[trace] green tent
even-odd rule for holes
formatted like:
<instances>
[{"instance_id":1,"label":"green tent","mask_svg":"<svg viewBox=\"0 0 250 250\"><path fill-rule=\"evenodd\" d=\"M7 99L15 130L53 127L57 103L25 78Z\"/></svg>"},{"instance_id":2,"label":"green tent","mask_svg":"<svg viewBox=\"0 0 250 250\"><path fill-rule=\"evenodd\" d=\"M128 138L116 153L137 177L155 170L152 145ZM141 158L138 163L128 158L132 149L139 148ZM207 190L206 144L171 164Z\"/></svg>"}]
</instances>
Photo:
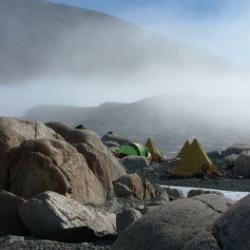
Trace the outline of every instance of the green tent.
<instances>
[{"instance_id":1,"label":"green tent","mask_svg":"<svg viewBox=\"0 0 250 250\"><path fill-rule=\"evenodd\" d=\"M142 156L147 157L149 156L149 152L148 152L147 148L142 145L138 143L130 143L132 144L122 145L119 147L117 152L118 156L122 157L127 156Z\"/></svg>"}]
</instances>

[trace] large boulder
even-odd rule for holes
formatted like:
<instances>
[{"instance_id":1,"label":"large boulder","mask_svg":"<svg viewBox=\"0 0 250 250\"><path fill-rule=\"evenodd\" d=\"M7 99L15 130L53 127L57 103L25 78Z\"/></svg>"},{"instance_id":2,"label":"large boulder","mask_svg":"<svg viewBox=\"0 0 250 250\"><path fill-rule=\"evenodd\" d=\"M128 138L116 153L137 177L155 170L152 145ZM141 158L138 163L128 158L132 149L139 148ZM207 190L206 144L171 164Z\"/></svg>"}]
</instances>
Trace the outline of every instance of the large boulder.
<instances>
[{"instance_id":1,"label":"large boulder","mask_svg":"<svg viewBox=\"0 0 250 250\"><path fill-rule=\"evenodd\" d=\"M249 151L245 151L240 154L235 163L233 170L233 175L236 176L241 176L245 178L246 178L250 177L250 149Z\"/></svg>"},{"instance_id":2,"label":"large boulder","mask_svg":"<svg viewBox=\"0 0 250 250\"><path fill-rule=\"evenodd\" d=\"M106 145L108 143L113 142L118 144L119 145L126 145L132 143L132 141L126 138L119 135L112 131L109 132L101 138L102 142Z\"/></svg>"},{"instance_id":3,"label":"large boulder","mask_svg":"<svg viewBox=\"0 0 250 250\"><path fill-rule=\"evenodd\" d=\"M58 139L63 140L61 136L59 135L54 131L43 124L39 122L23 120L15 118L0 117L0 154L6 153L7 152L12 148L18 146L22 143L27 140L39 139L43 138L54 139Z\"/></svg>"},{"instance_id":4,"label":"large boulder","mask_svg":"<svg viewBox=\"0 0 250 250\"><path fill-rule=\"evenodd\" d=\"M246 144L235 144L226 149L223 153L225 155L237 154L241 154L243 151L247 151L250 150L250 145Z\"/></svg>"},{"instance_id":5,"label":"large boulder","mask_svg":"<svg viewBox=\"0 0 250 250\"><path fill-rule=\"evenodd\" d=\"M142 216L141 212L135 209L131 208L126 208L121 212L117 214L116 220L117 232L120 233L126 228L130 225L134 223L136 221Z\"/></svg>"},{"instance_id":6,"label":"large boulder","mask_svg":"<svg viewBox=\"0 0 250 250\"><path fill-rule=\"evenodd\" d=\"M8 170L8 174L5 188L9 191L26 199L33 197L38 194L49 190L72 197L74 199L83 204L89 203L98 205L105 203L105 193L100 183L87 164L85 159L75 148L65 141L44 139L35 140L27 141L19 147L14 149L9 152L7 160L1 163Z\"/></svg>"},{"instance_id":7,"label":"large boulder","mask_svg":"<svg viewBox=\"0 0 250 250\"><path fill-rule=\"evenodd\" d=\"M134 197L140 200L149 200L153 199L156 195L156 191L153 186L150 182L144 179L141 179L139 175L135 174L128 174L121 177L115 182L114 183L115 192L117 197L127 198L132 197Z\"/></svg>"},{"instance_id":8,"label":"large boulder","mask_svg":"<svg viewBox=\"0 0 250 250\"><path fill-rule=\"evenodd\" d=\"M178 250L183 248L187 242L193 239L195 235L199 234L202 231L211 231L214 221L220 217L228 208L230 203L231 206L231 201L222 196L214 195L205 195L200 199L195 199L191 198L183 199L179 199L168 203L167 205L158 207L145 215L126 229L125 229L123 233L119 235L117 240L111 248L113 250L143 250L147 249L162 250L168 249L169 250ZM215 196L212 198L205 199L210 196Z\"/></svg>"},{"instance_id":9,"label":"large boulder","mask_svg":"<svg viewBox=\"0 0 250 250\"><path fill-rule=\"evenodd\" d=\"M214 227L214 234L217 239L222 247L222 249L228 250L230 249L245 250L249 249L250 243L249 231L250 225L250 194L237 203L225 213L215 222Z\"/></svg>"},{"instance_id":10,"label":"large boulder","mask_svg":"<svg viewBox=\"0 0 250 250\"><path fill-rule=\"evenodd\" d=\"M229 169L233 169L235 165L236 161L239 156L238 154L231 154L229 155L225 157L224 156L224 161L227 168Z\"/></svg>"},{"instance_id":11,"label":"large boulder","mask_svg":"<svg viewBox=\"0 0 250 250\"><path fill-rule=\"evenodd\" d=\"M29 233L20 219L18 214L18 210L21 205L25 202L25 200L21 198L3 190L1 190L0 193L0 233L6 235L12 234L13 235L26 235Z\"/></svg>"},{"instance_id":12,"label":"large boulder","mask_svg":"<svg viewBox=\"0 0 250 250\"><path fill-rule=\"evenodd\" d=\"M126 156L128 157L124 157L121 161L123 165L126 169L128 173L134 173L143 169L149 167L150 163L150 160L145 157L139 156Z\"/></svg>"},{"instance_id":13,"label":"large boulder","mask_svg":"<svg viewBox=\"0 0 250 250\"><path fill-rule=\"evenodd\" d=\"M107 198L113 197L113 181L115 181L121 176L125 174L126 172L124 168L112 154L108 149L102 142L98 135L95 133L86 129L72 129L62 124L58 123L47 123L46 125L50 127L64 138L68 142L74 146L86 159L89 166L93 172L97 177L102 185L106 193Z\"/></svg>"},{"instance_id":14,"label":"large boulder","mask_svg":"<svg viewBox=\"0 0 250 250\"><path fill-rule=\"evenodd\" d=\"M106 212L102 212L96 209L89 206L85 206L80 204L74 200L70 198L64 196L53 192L45 192L26 202L20 206L19 210L19 214L23 222L32 234L36 236L43 237L47 237L52 235L65 229L80 227L86 227L88 228L97 234L116 234L116 217L114 214L110 214Z\"/></svg>"},{"instance_id":15,"label":"large boulder","mask_svg":"<svg viewBox=\"0 0 250 250\"><path fill-rule=\"evenodd\" d=\"M189 241L186 244L182 249L183 250L219 250L221 249L218 244L218 243L212 234L206 231L203 231L196 235Z\"/></svg>"}]
</instances>

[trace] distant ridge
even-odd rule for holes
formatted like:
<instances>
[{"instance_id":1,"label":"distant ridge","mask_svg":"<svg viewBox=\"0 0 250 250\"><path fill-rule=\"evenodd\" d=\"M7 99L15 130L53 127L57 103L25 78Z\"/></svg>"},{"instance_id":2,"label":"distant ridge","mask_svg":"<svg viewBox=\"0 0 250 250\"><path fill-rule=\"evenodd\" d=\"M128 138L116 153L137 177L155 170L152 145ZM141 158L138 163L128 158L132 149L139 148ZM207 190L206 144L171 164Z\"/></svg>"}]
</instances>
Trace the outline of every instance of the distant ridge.
<instances>
[{"instance_id":1,"label":"distant ridge","mask_svg":"<svg viewBox=\"0 0 250 250\"><path fill-rule=\"evenodd\" d=\"M203 51L143 30L129 23L107 15L86 9L63 5L40 0L0 0L0 83L23 81L37 77L64 76L77 76L81 77L92 76L120 77L151 68L156 65L167 73L177 68L184 71L192 70L196 72L210 69L218 71L227 69L229 65L219 58Z\"/></svg>"},{"instance_id":2,"label":"distant ridge","mask_svg":"<svg viewBox=\"0 0 250 250\"><path fill-rule=\"evenodd\" d=\"M187 103L185 106L180 102L181 98L166 96L160 96L146 99L136 102L127 104L113 103L103 104L97 107L85 108L79 108L59 106L41 106L31 109L25 114L25 118L30 118L44 122L51 121L58 121L73 126L78 124L82 124L86 127L97 132L101 136L112 130L121 135L144 143L148 137L152 137L164 152L169 154L173 154L180 150L181 145L188 139L198 138L207 151L218 150L222 150L236 142L247 143L250 139L250 129L237 128L228 123L222 124L221 120L225 120L225 117L213 119L213 114L203 113L196 109L198 102L201 106L209 103L211 110L215 110L218 106L215 101L212 106L210 101L207 101L201 98L193 99L193 102Z\"/></svg>"}]
</instances>

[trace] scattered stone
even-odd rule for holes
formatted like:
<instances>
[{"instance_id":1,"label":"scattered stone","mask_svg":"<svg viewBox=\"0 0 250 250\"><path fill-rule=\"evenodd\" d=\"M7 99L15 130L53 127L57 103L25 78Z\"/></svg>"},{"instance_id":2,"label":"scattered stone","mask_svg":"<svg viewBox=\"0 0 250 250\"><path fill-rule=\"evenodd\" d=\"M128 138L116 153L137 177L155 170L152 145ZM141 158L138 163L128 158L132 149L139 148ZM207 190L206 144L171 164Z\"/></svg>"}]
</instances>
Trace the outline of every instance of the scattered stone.
<instances>
[{"instance_id":1,"label":"scattered stone","mask_svg":"<svg viewBox=\"0 0 250 250\"><path fill-rule=\"evenodd\" d=\"M198 189L194 189L189 191L187 196L188 198L201 195L206 194L213 194L220 195L224 195L222 192L218 191L214 190L216 191L206 190Z\"/></svg>"},{"instance_id":2,"label":"scattered stone","mask_svg":"<svg viewBox=\"0 0 250 250\"><path fill-rule=\"evenodd\" d=\"M174 188L164 187L165 191L168 193L170 200L178 199L183 198L185 198L184 192L182 190Z\"/></svg>"},{"instance_id":3,"label":"scattered stone","mask_svg":"<svg viewBox=\"0 0 250 250\"><path fill-rule=\"evenodd\" d=\"M39 237L49 237L60 231L67 229L79 227L87 227L97 235L116 235L116 216L113 214L107 213L91 207L82 205L71 199L62 195L52 192L45 192L26 202L19 208L19 215L23 222L32 234Z\"/></svg>"},{"instance_id":4,"label":"scattered stone","mask_svg":"<svg viewBox=\"0 0 250 250\"><path fill-rule=\"evenodd\" d=\"M121 161L123 165L126 169L128 173L136 173L139 169L139 171L145 168L149 167L150 163L150 160L144 157L138 156L126 156L128 157L124 157Z\"/></svg>"},{"instance_id":5,"label":"scattered stone","mask_svg":"<svg viewBox=\"0 0 250 250\"><path fill-rule=\"evenodd\" d=\"M141 200L150 200L154 198L156 194L153 186L150 182L146 180L142 180L137 174L128 174L119 178L114 184L116 195L117 197L121 197L128 198L131 196L133 196L138 199Z\"/></svg>"},{"instance_id":6,"label":"scattered stone","mask_svg":"<svg viewBox=\"0 0 250 250\"><path fill-rule=\"evenodd\" d=\"M226 163L226 168L229 169L233 169L237 160L237 158L240 156L237 154L233 154L226 156L224 159L225 165Z\"/></svg>"},{"instance_id":7,"label":"scattered stone","mask_svg":"<svg viewBox=\"0 0 250 250\"><path fill-rule=\"evenodd\" d=\"M235 163L235 165L233 169L233 175L236 176L242 176L244 178L249 178L250 176L250 149L249 151L245 151L240 154Z\"/></svg>"},{"instance_id":8,"label":"scattered stone","mask_svg":"<svg viewBox=\"0 0 250 250\"><path fill-rule=\"evenodd\" d=\"M13 241L8 239L9 238L3 237L5 238L0 238L0 249L3 250L55 250L109 250L110 248L109 246L103 245L98 245L91 243L71 244L67 244L54 241L42 240L34 240L36 239L25 240L21 239Z\"/></svg>"},{"instance_id":9,"label":"scattered stone","mask_svg":"<svg viewBox=\"0 0 250 250\"><path fill-rule=\"evenodd\" d=\"M131 208L126 208L128 209L124 209L121 213L117 214L116 221L117 230L118 234L120 233L131 224L138 220L142 215L141 212L135 209Z\"/></svg>"}]
</instances>

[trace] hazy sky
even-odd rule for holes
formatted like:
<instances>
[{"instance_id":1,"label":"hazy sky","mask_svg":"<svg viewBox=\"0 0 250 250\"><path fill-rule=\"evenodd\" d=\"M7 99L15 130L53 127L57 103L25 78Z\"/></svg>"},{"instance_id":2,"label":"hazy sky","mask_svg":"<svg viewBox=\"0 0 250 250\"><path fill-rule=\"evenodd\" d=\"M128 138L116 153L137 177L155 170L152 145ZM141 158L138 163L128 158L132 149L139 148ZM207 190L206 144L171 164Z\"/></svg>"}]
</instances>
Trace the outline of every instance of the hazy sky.
<instances>
[{"instance_id":1,"label":"hazy sky","mask_svg":"<svg viewBox=\"0 0 250 250\"><path fill-rule=\"evenodd\" d=\"M167 36L181 40L208 50L226 58L232 62L242 65L248 66L250 62L250 0L211 0L207 1L197 0L157 0L153 1L145 0L129 0L125 1L121 0L52 0L50 1L79 6L99 11L122 18L154 31L166 34Z\"/></svg>"},{"instance_id":2,"label":"hazy sky","mask_svg":"<svg viewBox=\"0 0 250 250\"><path fill-rule=\"evenodd\" d=\"M212 76L210 72L198 76L196 66L188 77L179 68L170 75L166 72L167 64L161 69L157 63L150 68L146 68L139 74L132 74L128 79L120 77L119 81L110 82L110 79L97 78L85 79L70 76L50 78L46 75L26 81L18 85L8 86L0 86L0 115L21 115L27 110L35 106L45 104L72 105L82 106L97 105L103 102L109 101L130 102L154 95L164 94L175 95L203 96L223 100L223 112L230 116L230 120L235 120L235 116L230 114L240 114L242 119L246 117L250 120L247 110L250 104L250 96L249 75L235 74L231 71L222 76L216 74ZM168 37L183 41L194 46L194 52L197 52L196 46L217 54L236 64L248 67L250 63L250 0L158 0L152 1L144 0L51 0L49 1L65 4L79 6L98 11L121 18L145 28L163 34ZM65 39L60 39L68 42L70 48L71 40L78 40L78 33L73 31L71 35L67 33ZM122 51L121 55L128 55L127 51ZM92 48L88 48L91 53L91 60L93 56ZM170 52L165 58L171 58ZM52 53L56 59L57 54ZM192 52L191 59L195 56ZM188 59L188 65L192 63ZM184 54L182 49L180 54ZM205 112L209 111L209 106Z\"/></svg>"}]
</instances>

